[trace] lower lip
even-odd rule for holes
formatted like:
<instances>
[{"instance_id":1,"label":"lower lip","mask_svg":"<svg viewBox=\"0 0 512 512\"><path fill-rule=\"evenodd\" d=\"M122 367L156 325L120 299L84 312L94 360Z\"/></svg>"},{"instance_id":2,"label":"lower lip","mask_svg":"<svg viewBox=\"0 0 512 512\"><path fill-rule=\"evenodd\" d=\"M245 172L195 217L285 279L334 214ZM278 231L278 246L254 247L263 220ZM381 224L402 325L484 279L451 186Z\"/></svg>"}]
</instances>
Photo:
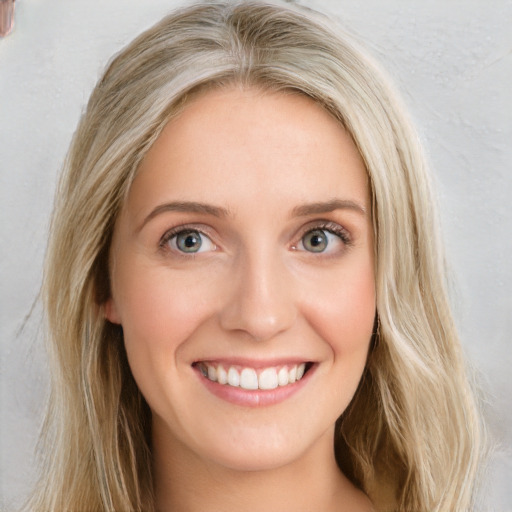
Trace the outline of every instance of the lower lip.
<instances>
[{"instance_id":1,"label":"lower lip","mask_svg":"<svg viewBox=\"0 0 512 512\"><path fill-rule=\"evenodd\" d=\"M260 407L273 405L284 401L304 387L310 379L312 374L316 368L314 364L299 381L285 386L281 386L271 390L248 390L238 387L221 384L210 380L203 375L200 371L196 370L196 373L205 387L214 395L228 402L245 407Z\"/></svg>"}]
</instances>

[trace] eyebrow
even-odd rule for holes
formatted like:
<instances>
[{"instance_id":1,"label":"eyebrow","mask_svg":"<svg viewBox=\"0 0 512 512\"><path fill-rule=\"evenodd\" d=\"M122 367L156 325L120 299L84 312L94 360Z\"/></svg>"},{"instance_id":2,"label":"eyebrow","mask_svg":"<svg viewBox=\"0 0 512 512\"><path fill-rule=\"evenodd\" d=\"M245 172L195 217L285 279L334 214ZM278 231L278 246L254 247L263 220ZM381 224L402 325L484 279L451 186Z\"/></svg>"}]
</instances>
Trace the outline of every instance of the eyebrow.
<instances>
[{"instance_id":1,"label":"eyebrow","mask_svg":"<svg viewBox=\"0 0 512 512\"><path fill-rule=\"evenodd\" d=\"M140 231L148 222L161 213L168 212L196 213L200 214L209 215L220 218L230 216L229 210L223 207L211 205L206 203L186 201L176 201L162 204L153 209L145 218L136 231ZM300 217L331 212L337 210L350 209L364 216L366 215L366 211L364 207L351 200L333 199L325 202L317 202L301 205L292 209L292 216Z\"/></svg>"},{"instance_id":2,"label":"eyebrow","mask_svg":"<svg viewBox=\"0 0 512 512\"><path fill-rule=\"evenodd\" d=\"M145 218L137 230L139 231L151 220L158 215L165 212L172 212L195 213L209 215L217 217L225 217L229 216L229 210L225 208L204 203L185 201L177 201L159 205L150 212Z\"/></svg>"},{"instance_id":3,"label":"eyebrow","mask_svg":"<svg viewBox=\"0 0 512 512\"><path fill-rule=\"evenodd\" d=\"M337 199L332 199L325 202L318 202L306 204L295 207L292 211L292 216L305 216L332 212L336 210L346 210L346 209L354 211L366 217L366 210L363 206L356 202L351 200Z\"/></svg>"}]
</instances>

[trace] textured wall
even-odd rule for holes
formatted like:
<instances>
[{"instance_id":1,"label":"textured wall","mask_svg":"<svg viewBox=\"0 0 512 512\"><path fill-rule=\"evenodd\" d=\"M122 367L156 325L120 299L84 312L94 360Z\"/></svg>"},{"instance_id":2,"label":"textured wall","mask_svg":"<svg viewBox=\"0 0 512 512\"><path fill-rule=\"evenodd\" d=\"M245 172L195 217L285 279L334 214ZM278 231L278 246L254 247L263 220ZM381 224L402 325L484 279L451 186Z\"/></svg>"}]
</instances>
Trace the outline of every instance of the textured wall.
<instances>
[{"instance_id":1,"label":"textured wall","mask_svg":"<svg viewBox=\"0 0 512 512\"><path fill-rule=\"evenodd\" d=\"M444 233L454 276L456 312L467 354L481 374L490 431L498 446L491 463L485 510L512 511L512 376L512 352L507 335L512 332L512 210L508 201L512 191L512 99L510 91L512 80L512 2L508 0L433 0L426 2L403 0L318 0L308 4L330 10L360 36L391 73L409 105L428 150L437 181ZM0 206L1 268L0 323L1 369L0 470L2 510L10 511L26 490L32 476L33 454L46 381L38 307L24 329L19 330L38 292L47 228L56 176L72 134L89 93L110 55L172 8L173 0L47 1L17 1L15 32L0 42Z\"/></svg>"}]
</instances>

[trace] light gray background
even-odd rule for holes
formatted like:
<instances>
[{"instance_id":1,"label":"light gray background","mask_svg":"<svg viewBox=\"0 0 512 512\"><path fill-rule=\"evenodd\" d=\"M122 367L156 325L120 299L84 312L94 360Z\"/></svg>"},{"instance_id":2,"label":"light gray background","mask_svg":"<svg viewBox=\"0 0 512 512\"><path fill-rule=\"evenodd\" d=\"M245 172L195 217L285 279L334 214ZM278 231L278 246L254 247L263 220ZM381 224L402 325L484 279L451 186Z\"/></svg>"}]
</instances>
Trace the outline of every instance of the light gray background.
<instances>
[{"instance_id":1,"label":"light gray background","mask_svg":"<svg viewBox=\"0 0 512 512\"><path fill-rule=\"evenodd\" d=\"M437 182L443 227L456 287L455 310L467 355L478 369L486 401L485 412L497 448L491 462L483 510L512 511L512 351L509 337L512 332L512 211L509 202L512 190L512 92L512 0L315 0L307 4L331 11L366 42L368 47L388 69L409 105L428 151ZM176 5L176 0L18 0L14 33L0 42L0 90L1 318L1 391L0 450L1 510L11 511L26 491L33 476L33 454L47 380L40 328L41 313L38 307L24 330L19 330L38 292L49 217L56 178L72 134L93 85L110 56Z\"/></svg>"}]
</instances>

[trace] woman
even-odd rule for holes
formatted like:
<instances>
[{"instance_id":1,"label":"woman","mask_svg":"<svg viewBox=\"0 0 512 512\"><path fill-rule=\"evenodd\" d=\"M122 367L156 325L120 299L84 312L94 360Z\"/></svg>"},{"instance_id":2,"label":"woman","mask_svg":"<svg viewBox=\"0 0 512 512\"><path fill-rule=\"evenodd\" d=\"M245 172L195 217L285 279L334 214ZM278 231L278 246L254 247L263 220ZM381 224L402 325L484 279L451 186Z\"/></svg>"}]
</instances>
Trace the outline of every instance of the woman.
<instances>
[{"instance_id":1,"label":"woman","mask_svg":"<svg viewBox=\"0 0 512 512\"><path fill-rule=\"evenodd\" d=\"M414 133L396 98L373 63L321 15L289 4L258 2L207 2L178 11L135 40L115 58L96 87L73 140L57 196L47 260L44 288L53 370L52 394L45 429L45 470L29 510L469 510L480 449L479 420L467 379L446 295L443 263L424 161Z\"/></svg>"}]
</instances>

